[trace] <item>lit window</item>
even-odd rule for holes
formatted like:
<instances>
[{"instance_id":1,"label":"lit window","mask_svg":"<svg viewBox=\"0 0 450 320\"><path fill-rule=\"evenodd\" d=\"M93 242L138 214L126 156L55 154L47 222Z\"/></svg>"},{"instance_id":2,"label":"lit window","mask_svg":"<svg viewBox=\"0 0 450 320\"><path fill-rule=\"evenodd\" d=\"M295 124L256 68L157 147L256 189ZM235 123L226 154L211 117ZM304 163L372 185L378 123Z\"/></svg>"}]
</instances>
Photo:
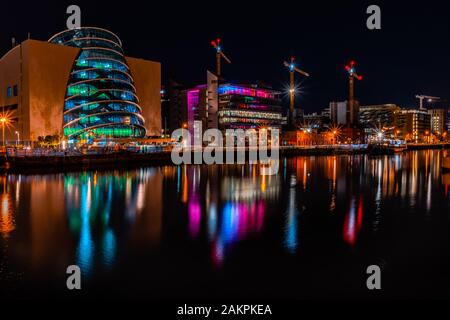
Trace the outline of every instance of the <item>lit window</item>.
<instances>
[{"instance_id":1,"label":"lit window","mask_svg":"<svg viewBox=\"0 0 450 320\"><path fill-rule=\"evenodd\" d=\"M9 86L7 89L7 96L8 98L12 97L13 92L12 91L12 87Z\"/></svg>"}]
</instances>

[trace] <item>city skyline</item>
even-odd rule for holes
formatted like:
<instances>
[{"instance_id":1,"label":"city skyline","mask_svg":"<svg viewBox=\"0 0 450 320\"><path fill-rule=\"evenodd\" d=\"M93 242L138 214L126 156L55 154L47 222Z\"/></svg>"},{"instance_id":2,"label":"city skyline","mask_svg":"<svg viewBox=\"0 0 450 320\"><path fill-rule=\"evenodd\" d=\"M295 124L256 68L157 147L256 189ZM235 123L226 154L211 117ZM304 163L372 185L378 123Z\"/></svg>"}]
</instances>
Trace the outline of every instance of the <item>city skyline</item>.
<instances>
[{"instance_id":1,"label":"city skyline","mask_svg":"<svg viewBox=\"0 0 450 320\"><path fill-rule=\"evenodd\" d=\"M242 4L237 8L231 3L218 13L211 27L207 27L208 19L207 9L190 5L189 15L183 15L183 4L178 11L172 8L171 20L145 10L134 10L132 15L120 15L115 8L81 1L82 25L103 27L114 31L126 44L125 50L134 56L162 62L163 84L172 79L185 85L205 83L207 69L214 70L215 66L214 51L209 42L217 37L222 37L226 51L233 63L223 66L223 75L227 80L240 83L262 81L280 90L288 86L288 74L282 63L291 56L296 57L299 66L309 71L311 78L301 80L303 93L296 104L307 112L320 112L331 101L342 101L346 99L347 87L345 64L351 59L358 61L358 69L365 78L356 85L356 97L363 104L395 103L403 107L416 107L418 103L414 96L420 93L447 98L447 88L450 82L450 62L445 58L450 52L450 46L439 36L450 28L445 22L449 11L446 4L437 4L430 8L422 8L412 4L404 5L379 3L382 14L382 29L371 31L366 28L366 3L349 2L343 5L330 4L321 6L301 5L301 13L289 13L284 6L267 9ZM41 3L29 7L28 13L19 15L19 11L15 4L8 4L10 14L0 24L5 32L0 39L0 47L3 54L10 48L12 36L19 42L25 40L30 32L33 39L46 40L55 33L65 29L67 2L54 5ZM245 18L238 24L231 24L229 19L238 10ZM142 37L135 37L134 33L139 29L143 30ZM157 12L169 9L165 4ZM44 22L38 18L42 15L47 17ZM184 28L171 28L171 23ZM283 100L286 106L288 97Z\"/></svg>"},{"instance_id":2,"label":"city skyline","mask_svg":"<svg viewBox=\"0 0 450 320\"><path fill-rule=\"evenodd\" d=\"M343 306L347 315L355 303L370 302L375 309L382 301L448 300L450 284L450 58L450 45L445 36L450 32L450 3L374 3L363 1L296 3L234 2L185 3L90 2L6 3L0 25L0 298L8 302L70 303L73 310L94 303L107 311L126 306L123 302L145 305L146 314L166 319L282 317L288 312L298 317L306 314L302 306L327 307L331 301Z\"/></svg>"}]
</instances>

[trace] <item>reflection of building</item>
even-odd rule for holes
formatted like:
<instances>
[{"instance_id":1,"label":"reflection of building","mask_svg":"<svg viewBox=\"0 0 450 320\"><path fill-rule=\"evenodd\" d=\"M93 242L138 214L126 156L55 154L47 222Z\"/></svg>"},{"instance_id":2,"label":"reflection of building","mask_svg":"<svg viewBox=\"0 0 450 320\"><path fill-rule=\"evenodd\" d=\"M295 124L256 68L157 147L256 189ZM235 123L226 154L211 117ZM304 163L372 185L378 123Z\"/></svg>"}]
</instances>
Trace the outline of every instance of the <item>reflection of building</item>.
<instances>
[{"instance_id":1,"label":"reflection of building","mask_svg":"<svg viewBox=\"0 0 450 320\"><path fill-rule=\"evenodd\" d=\"M7 139L15 139L15 131L18 131L22 139L35 141L40 136L63 134L69 138L77 139L89 137L143 137L146 133L150 135L161 135L160 112L160 63L125 57L120 39L109 31L97 28L83 28L59 33L47 42L32 40L27 40L15 47L0 59L0 107L12 113L14 129L6 133Z\"/></svg>"},{"instance_id":2,"label":"reflection of building","mask_svg":"<svg viewBox=\"0 0 450 320\"><path fill-rule=\"evenodd\" d=\"M418 142L426 138L424 137L429 134L430 128L430 115L426 110L410 109L405 109L400 112L404 117L404 125L400 129L402 133L406 140Z\"/></svg>"},{"instance_id":3,"label":"reflection of building","mask_svg":"<svg viewBox=\"0 0 450 320\"><path fill-rule=\"evenodd\" d=\"M427 111L430 115L430 121L431 133L439 135L443 133L443 132L447 130L446 126L447 118L446 120L447 112L445 109L431 109Z\"/></svg>"},{"instance_id":4,"label":"reflection of building","mask_svg":"<svg viewBox=\"0 0 450 320\"><path fill-rule=\"evenodd\" d=\"M95 260L101 257L101 263L110 268L114 266L117 253L117 225L114 221L120 221L126 223L119 223L119 228L126 224L130 229L128 236L130 246L142 247L143 244L153 246L159 243L161 229L162 195L162 175L155 169L143 169L112 175L106 173L88 172L77 175L65 175L64 180L64 190L59 193L64 195L64 201L58 201L65 207L57 213L67 212L67 220L70 232L78 238L78 244L76 252L76 261L84 273L89 274L97 264ZM147 197L151 193L153 201L146 201Z\"/></svg>"}]
</instances>

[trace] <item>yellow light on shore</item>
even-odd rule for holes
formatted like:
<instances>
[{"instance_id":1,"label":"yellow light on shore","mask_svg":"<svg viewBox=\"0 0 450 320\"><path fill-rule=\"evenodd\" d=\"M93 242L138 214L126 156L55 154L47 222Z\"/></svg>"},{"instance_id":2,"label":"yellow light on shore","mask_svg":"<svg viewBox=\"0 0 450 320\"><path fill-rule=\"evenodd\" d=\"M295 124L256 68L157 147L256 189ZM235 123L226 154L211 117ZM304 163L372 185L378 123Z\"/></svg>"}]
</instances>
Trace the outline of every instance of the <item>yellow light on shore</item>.
<instances>
[{"instance_id":1,"label":"yellow light on shore","mask_svg":"<svg viewBox=\"0 0 450 320\"><path fill-rule=\"evenodd\" d=\"M2 126L2 136L3 146L5 146L5 126L10 126L12 121L11 120L11 114L8 112L3 112L0 116L0 122Z\"/></svg>"}]
</instances>

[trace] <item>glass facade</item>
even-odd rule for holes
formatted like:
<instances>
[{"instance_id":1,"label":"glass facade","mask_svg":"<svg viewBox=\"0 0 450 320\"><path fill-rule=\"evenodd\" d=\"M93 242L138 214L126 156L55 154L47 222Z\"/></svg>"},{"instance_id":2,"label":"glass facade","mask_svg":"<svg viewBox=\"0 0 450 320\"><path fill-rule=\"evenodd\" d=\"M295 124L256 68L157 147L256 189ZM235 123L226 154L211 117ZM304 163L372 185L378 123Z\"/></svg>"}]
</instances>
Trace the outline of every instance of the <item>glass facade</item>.
<instances>
[{"instance_id":1,"label":"glass facade","mask_svg":"<svg viewBox=\"0 0 450 320\"><path fill-rule=\"evenodd\" d=\"M65 98L63 126L65 136L70 140L79 140L99 138L132 138L145 137L146 131L132 76L124 56L120 39L111 32L103 29L89 27L65 31L54 36L48 41L51 43L80 48L80 52L74 64L70 75Z\"/></svg>"},{"instance_id":2,"label":"glass facade","mask_svg":"<svg viewBox=\"0 0 450 320\"><path fill-rule=\"evenodd\" d=\"M255 86L243 86L231 84L223 84L218 88L219 100L219 110L218 114L219 120L219 126L221 130L232 129L249 129L272 128L281 128L282 125L286 124L287 120L282 111L280 96L280 92L272 90L258 88Z\"/></svg>"}]
</instances>

